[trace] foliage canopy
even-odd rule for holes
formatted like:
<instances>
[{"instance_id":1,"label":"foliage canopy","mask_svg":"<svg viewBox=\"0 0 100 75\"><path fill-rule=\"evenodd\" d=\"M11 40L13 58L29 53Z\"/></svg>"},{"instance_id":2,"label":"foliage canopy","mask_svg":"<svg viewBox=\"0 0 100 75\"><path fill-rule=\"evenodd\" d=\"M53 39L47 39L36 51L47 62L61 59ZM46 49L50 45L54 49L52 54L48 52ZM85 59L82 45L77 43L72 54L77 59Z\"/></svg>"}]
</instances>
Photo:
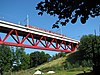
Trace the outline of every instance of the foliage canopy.
<instances>
[{"instance_id":1,"label":"foliage canopy","mask_svg":"<svg viewBox=\"0 0 100 75\"><path fill-rule=\"evenodd\" d=\"M41 2L37 4L36 10L40 10L41 11L37 14L39 15L43 15L44 11L45 12L50 15L53 16L57 15L58 19L54 25L53 26L54 29L55 27L59 28L58 24L60 24L58 23L62 24L62 26L66 25L71 19L71 23L74 23L72 24L76 23L78 18L80 18L82 24L85 24L89 17L95 18L96 16L100 16L100 0L44 0L46 1L41 1Z\"/></svg>"},{"instance_id":2,"label":"foliage canopy","mask_svg":"<svg viewBox=\"0 0 100 75\"><path fill-rule=\"evenodd\" d=\"M81 41L79 48L81 56L79 56L86 60L91 60L93 64L93 72L94 70L97 74L100 70L100 36L92 35L87 35L89 36L84 36L82 37L80 43Z\"/></svg>"},{"instance_id":3,"label":"foliage canopy","mask_svg":"<svg viewBox=\"0 0 100 75\"><path fill-rule=\"evenodd\" d=\"M48 61L49 61L49 60L51 56L50 55L43 52L44 51L40 52L37 51L30 54L30 67L35 67L44 63Z\"/></svg>"}]
</instances>

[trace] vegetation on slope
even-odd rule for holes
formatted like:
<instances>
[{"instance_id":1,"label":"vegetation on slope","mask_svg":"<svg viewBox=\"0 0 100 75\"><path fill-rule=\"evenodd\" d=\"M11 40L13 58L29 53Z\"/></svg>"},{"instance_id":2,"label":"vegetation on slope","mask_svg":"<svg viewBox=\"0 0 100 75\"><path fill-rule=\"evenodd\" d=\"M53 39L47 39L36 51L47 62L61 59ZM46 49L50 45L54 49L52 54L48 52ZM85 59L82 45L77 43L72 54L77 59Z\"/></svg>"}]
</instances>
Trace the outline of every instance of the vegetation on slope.
<instances>
[{"instance_id":1,"label":"vegetation on slope","mask_svg":"<svg viewBox=\"0 0 100 75\"><path fill-rule=\"evenodd\" d=\"M76 50L76 52L67 54L65 57L61 57L57 59L51 61L38 66L27 70L23 70L18 72L13 72L12 75L33 75L36 70L41 70L44 74L42 75L50 75L52 74L48 74L46 73L50 70L53 70L57 73L51 75L63 75L61 74L66 75L75 75L81 73L83 73L84 70L88 71L91 69L87 67L88 68L84 67L86 68L81 67L68 70L64 70L64 66L66 61L66 58L73 54L77 52Z\"/></svg>"}]
</instances>

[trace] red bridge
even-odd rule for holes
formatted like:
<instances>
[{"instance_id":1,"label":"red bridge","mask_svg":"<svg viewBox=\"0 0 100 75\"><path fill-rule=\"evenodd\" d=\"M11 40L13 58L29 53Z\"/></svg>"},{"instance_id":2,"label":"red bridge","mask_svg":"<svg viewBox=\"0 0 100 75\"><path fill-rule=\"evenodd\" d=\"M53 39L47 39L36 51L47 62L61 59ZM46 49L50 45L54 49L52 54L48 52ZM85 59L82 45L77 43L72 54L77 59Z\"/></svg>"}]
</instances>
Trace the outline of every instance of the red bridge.
<instances>
[{"instance_id":1,"label":"red bridge","mask_svg":"<svg viewBox=\"0 0 100 75\"><path fill-rule=\"evenodd\" d=\"M57 51L62 52L71 52L75 51L79 44L79 41L69 38L63 35L59 34L46 30L41 29L39 28L28 26L23 26L16 24L0 20L0 44L3 44L13 46L18 46L27 48L31 48L45 50Z\"/></svg>"}]
</instances>

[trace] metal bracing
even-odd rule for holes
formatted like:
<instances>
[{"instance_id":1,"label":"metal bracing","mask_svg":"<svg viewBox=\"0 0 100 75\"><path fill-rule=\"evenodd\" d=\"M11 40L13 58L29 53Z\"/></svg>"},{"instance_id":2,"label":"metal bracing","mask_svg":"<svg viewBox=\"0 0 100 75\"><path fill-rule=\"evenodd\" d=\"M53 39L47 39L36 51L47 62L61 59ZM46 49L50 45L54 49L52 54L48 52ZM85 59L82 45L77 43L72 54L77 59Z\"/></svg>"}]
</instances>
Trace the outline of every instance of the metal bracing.
<instances>
[{"instance_id":1,"label":"metal bracing","mask_svg":"<svg viewBox=\"0 0 100 75\"><path fill-rule=\"evenodd\" d=\"M38 35L31 33L17 30L13 29L10 29L10 31L9 29L4 37L1 37L3 35L0 35L0 40L0 44L3 44L13 46L18 46L27 48L31 48L45 50L57 51L62 52L71 52L75 51L76 47L77 49L78 44L71 42L66 41L53 38L48 37L46 36ZM8 42L7 39L9 38L11 38L15 41L12 41ZM28 43L23 43L27 40ZM18 38L21 37L23 38ZM24 35L21 35L22 34Z\"/></svg>"}]
</instances>

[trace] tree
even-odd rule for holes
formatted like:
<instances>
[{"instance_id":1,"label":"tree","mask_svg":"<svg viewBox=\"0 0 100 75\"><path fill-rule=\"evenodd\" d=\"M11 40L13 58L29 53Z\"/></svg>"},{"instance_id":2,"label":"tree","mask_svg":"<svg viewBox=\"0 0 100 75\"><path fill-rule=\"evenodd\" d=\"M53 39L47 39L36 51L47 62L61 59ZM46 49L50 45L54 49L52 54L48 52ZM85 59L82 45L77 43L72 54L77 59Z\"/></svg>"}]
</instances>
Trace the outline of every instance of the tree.
<instances>
[{"instance_id":1,"label":"tree","mask_svg":"<svg viewBox=\"0 0 100 75\"><path fill-rule=\"evenodd\" d=\"M1 75L5 74L3 73L9 71L11 67L11 51L9 46L4 45L0 45L0 71Z\"/></svg>"},{"instance_id":2,"label":"tree","mask_svg":"<svg viewBox=\"0 0 100 75\"><path fill-rule=\"evenodd\" d=\"M70 68L75 68L80 66L85 67L93 67L93 71L97 73L100 71L100 36L92 35L84 35L80 40L80 44L78 50L76 52L72 53L67 56L66 61L64 66L65 68L72 67ZM71 65L69 66L69 63L73 65Z\"/></svg>"},{"instance_id":3,"label":"tree","mask_svg":"<svg viewBox=\"0 0 100 75\"><path fill-rule=\"evenodd\" d=\"M91 60L93 64L93 70L96 71L97 74L100 70L100 36L93 35L89 35L87 36L83 36L80 41L80 45L79 48L81 56L80 57L88 61L89 60Z\"/></svg>"},{"instance_id":4,"label":"tree","mask_svg":"<svg viewBox=\"0 0 100 75\"><path fill-rule=\"evenodd\" d=\"M4 72L13 71L17 71L23 69L24 70L29 68L30 66L30 58L29 54L26 54L24 50L24 48L20 47L21 48L16 47L16 50L12 47L4 45L0 45L0 71L1 75L5 74L4 73Z\"/></svg>"},{"instance_id":5,"label":"tree","mask_svg":"<svg viewBox=\"0 0 100 75\"><path fill-rule=\"evenodd\" d=\"M53 60L57 59L61 57L65 57L67 53L64 53L60 52L62 53L58 53L52 56L54 57L50 58Z\"/></svg>"},{"instance_id":6,"label":"tree","mask_svg":"<svg viewBox=\"0 0 100 75\"><path fill-rule=\"evenodd\" d=\"M48 61L49 61L49 60L51 56L49 54L45 54L43 51L41 52L36 51L36 52L31 53L30 56L30 61L31 67L35 67L44 63Z\"/></svg>"},{"instance_id":7,"label":"tree","mask_svg":"<svg viewBox=\"0 0 100 75\"><path fill-rule=\"evenodd\" d=\"M15 59L13 65L14 63L13 70L15 71L28 69L30 66L30 61L29 54L26 54L24 50L26 50L24 48L20 47L16 47L16 49L14 53L14 57Z\"/></svg>"},{"instance_id":8,"label":"tree","mask_svg":"<svg viewBox=\"0 0 100 75\"><path fill-rule=\"evenodd\" d=\"M30 55L28 54L23 54L22 57L20 66L22 67L20 68L24 70L30 68Z\"/></svg>"},{"instance_id":9,"label":"tree","mask_svg":"<svg viewBox=\"0 0 100 75\"><path fill-rule=\"evenodd\" d=\"M43 15L44 11L45 12L50 15L52 16L56 16L57 14L58 19L54 25L53 24L53 28L58 27L56 28L60 27L58 25L59 23L63 25L61 26L65 26L69 21L70 19L72 24L73 22L73 24L76 23L78 18L80 18L82 24L86 23L86 19L87 21L89 17L95 18L96 16L100 16L100 0L44 0L46 1L41 1L41 2L37 4L36 10L40 10L41 11L37 14L39 15Z\"/></svg>"}]
</instances>

